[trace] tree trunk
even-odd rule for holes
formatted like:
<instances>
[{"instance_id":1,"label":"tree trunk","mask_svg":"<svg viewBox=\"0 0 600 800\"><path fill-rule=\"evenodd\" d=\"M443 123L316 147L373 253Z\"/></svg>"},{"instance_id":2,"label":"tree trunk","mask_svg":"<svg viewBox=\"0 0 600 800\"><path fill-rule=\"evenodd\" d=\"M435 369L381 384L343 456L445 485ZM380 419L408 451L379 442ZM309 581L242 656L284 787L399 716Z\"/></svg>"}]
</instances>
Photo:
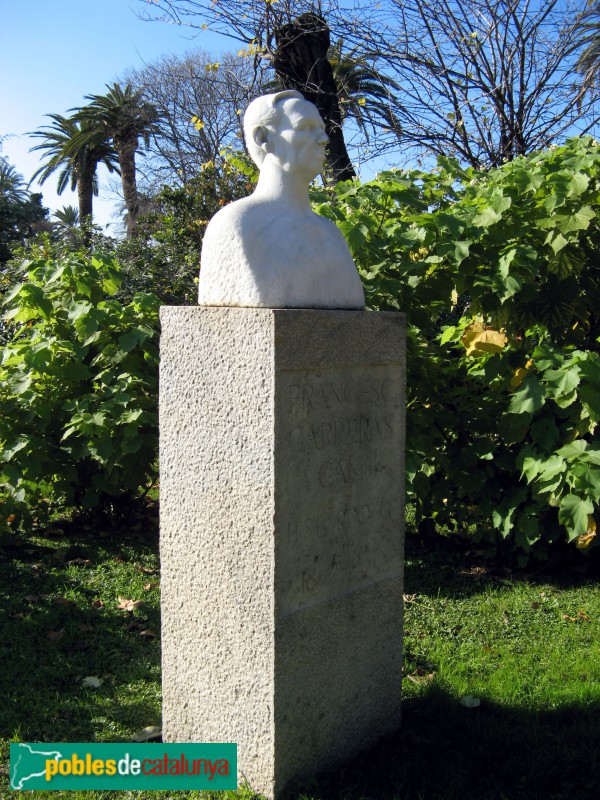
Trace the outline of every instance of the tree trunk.
<instances>
[{"instance_id":1,"label":"tree trunk","mask_svg":"<svg viewBox=\"0 0 600 800\"><path fill-rule=\"evenodd\" d=\"M131 238L134 234L139 213L139 199L137 190L135 160L135 156L138 144L137 136L133 137L113 138L114 144L118 154L124 199L127 212L127 238Z\"/></svg>"},{"instance_id":2,"label":"tree trunk","mask_svg":"<svg viewBox=\"0 0 600 800\"><path fill-rule=\"evenodd\" d=\"M77 185L79 212L79 223L83 233L83 242L86 247L90 247L92 236L91 232L92 218L94 177L94 171L84 168L78 176Z\"/></svg>"},{"instance_id":3,"label":"tree trunk","mask_svg":"<svg viewBox=\"0 0 600 800\"><path fill-rule=\"evenodd\" d=\"M330 44L330 36L328 26L324 19L312 12L301 15L291 23L283 26L275 31L276 50L273 59L272 64L283 87L300 91L306 99L314 103L318 109L325 124L327 134L330 140L326 157L328 170L335 183L357 177L346 148L342 130L342 121L336 84L331 66L327 59L327 54Z\"/></svg>"}]
</instances>

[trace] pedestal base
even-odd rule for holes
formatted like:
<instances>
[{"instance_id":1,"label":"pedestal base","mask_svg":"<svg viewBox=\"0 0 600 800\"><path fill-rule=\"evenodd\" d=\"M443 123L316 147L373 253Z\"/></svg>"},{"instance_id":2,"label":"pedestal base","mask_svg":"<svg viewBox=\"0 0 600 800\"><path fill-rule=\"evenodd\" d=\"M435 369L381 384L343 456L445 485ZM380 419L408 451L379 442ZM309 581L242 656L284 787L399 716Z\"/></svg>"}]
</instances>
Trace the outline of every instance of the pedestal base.
<instances>
[{"instance_id":1,"label":"pedestal base","mask_svg":"<svg viewBox=\"0 0 600 800\"><path fill-rule=\"evenodd\" d=\"M402 652L404 388L404 316L395 313L190 307L161 309L160 429L163 689L163 735L167 742L237 742L239 770L254 790L274 798L292 781L342 761L399 726Z\"/></svg>"}]
</instances>

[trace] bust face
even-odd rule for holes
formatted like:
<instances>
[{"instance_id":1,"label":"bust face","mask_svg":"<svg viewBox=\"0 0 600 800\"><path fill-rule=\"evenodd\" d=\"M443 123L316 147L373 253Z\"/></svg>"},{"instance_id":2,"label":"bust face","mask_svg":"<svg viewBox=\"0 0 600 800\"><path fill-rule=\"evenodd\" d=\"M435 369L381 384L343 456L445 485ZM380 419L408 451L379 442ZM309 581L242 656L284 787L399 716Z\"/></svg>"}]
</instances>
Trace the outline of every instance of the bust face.
<instances>
[{"instance_id":1,"label":"bust face","mask_svg":"<svg viewBox=\"0 0 600 800\"><path fill-rule=\"evenodd\" d=\"M315 105L303 99L290 98L282 101L275 130L270 137L270 153L279 163L284 171L301 174L310 182L322 169L325 156L325 146L329 140L321 117Z\"/></svg>"}]
</instances>

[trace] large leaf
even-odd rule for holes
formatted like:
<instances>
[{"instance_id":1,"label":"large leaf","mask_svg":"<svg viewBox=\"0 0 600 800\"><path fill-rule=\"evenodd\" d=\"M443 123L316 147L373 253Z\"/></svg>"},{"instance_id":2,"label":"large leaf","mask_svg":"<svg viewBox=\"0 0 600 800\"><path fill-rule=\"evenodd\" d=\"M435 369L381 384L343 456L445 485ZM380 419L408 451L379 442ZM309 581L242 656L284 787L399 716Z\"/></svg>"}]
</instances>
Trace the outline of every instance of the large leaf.
<instances>
[{"instance_id":1,"label":"large leaf","mask_svg":"<svg viewBox=\"0 0 600 800\"><path fill-rule=\"evenodd\" d=\"M533 414L538 411L543 407L545 401L546 393L537 376L530 375L526 377L521 386L512 396L509 411L511 413L524 413Z\"/></svg>"},{"instance_id":2,"label":"large leaf","mask_svg":"<svg viewBox=\"0 0 600 800\"><path fill-rule=\"evenodd\" d=\"M592 501L574 494L567 494L561 501L559 509L559 522L566 527L569 541L573 541L578 535L586 533L588 521L588 516L592 514L594 509Z\"/></svg>"}]
</instances>

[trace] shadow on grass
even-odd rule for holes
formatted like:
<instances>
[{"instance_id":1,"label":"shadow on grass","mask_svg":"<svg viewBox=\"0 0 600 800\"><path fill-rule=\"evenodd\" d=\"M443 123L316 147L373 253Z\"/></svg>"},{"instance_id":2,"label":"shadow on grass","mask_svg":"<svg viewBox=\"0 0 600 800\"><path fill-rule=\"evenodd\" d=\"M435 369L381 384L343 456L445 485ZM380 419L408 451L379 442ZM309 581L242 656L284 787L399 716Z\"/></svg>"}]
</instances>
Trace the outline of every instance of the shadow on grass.
<instances>
[{"instance_id":1,"label":"shadow on grass","mask_svg":"<svg viewBox=\"0 0 600 800\"><path fill-rule=\"evenodd\" d=\"M158 723L156 698L146 696L143 688L138 692L135 687L156 685L160 659L158 639L139 636L142 630L160 631L158 603L148 602L138 611L117 610L117 595L122 591L127 598L134 592L108 569L104 586L104 573L90 581L91 571L107 562L135 576L132 544L121 533L99 538L92 532L66 527L64 534L53 540L21 541L19 547L0 553L0 738L18 737L21 741L95 741L98 734L113 741L123 740L123 731ZM82 682L87 677L99 678L101 685L86 687ZM155 541L149 541L147 551L156 551ZM76 562L69 572L66 568L70 560ZM138 537L137 550L142 551Z\"/></svg>"},{"instance_id":2,"label":"shadow on grass","mask_svg":"<svg viewBox=\"0 0 600 800\"><path fill-rule=\"evenodd\" d=\"M405 704L401 729L338 770L318 777L313 785L295 786L290 797L320 800L598 800L600 785L600 703L589 707L569 707L547 712L535 712L505 707L483 700L479 708L466 708L433 686L429 694Z\"/></svg>"},{"instance_id":3,"label":"shadow on grass","mask_svg":"<svg viewBox=\"0 0 600 800\"><path fill-rule=\"evenodd\" d=\"M507 566L512 560L508 557L485 557L486 549L484 545L470 545L454 537L446 537L436 534L422 536L413 532L407 532L406 541L405 585L408 592L417 589L421 593L454 599L474 596L484 591L488 582L509 581L526 581L533 584L542 583L564 589L599 583L600 575L600 547L584 556L571 545L558 546L548 561L532 561L526 568L520 569Z\"/></svg>"}]
</instances>

